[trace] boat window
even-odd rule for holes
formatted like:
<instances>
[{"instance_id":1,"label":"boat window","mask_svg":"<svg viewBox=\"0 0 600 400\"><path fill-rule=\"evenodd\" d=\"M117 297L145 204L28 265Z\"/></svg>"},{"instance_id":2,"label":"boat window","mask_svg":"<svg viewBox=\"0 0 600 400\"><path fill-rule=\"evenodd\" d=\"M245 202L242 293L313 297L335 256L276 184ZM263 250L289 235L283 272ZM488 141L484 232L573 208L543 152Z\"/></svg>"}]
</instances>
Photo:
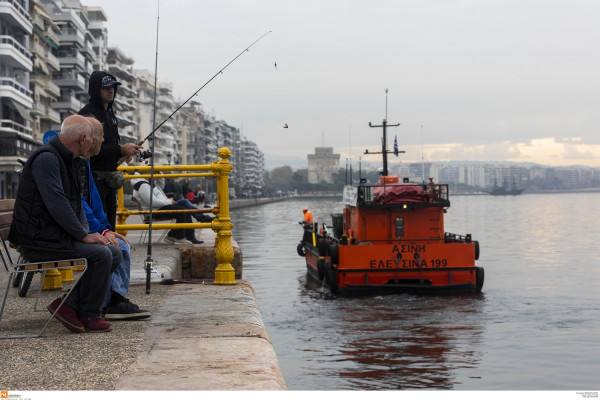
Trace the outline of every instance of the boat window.
<instances>
[{"instance_id":1,"label":"boat window","mask_svg":"<svg viewBox=\"0 0 600 400\"><path fill-rule=\"evenodd\" d=\"M398 238L403 238L404 236L404 219L401 217L396 217L395 222L395 236Z\"/></svg>"}]
</instances>

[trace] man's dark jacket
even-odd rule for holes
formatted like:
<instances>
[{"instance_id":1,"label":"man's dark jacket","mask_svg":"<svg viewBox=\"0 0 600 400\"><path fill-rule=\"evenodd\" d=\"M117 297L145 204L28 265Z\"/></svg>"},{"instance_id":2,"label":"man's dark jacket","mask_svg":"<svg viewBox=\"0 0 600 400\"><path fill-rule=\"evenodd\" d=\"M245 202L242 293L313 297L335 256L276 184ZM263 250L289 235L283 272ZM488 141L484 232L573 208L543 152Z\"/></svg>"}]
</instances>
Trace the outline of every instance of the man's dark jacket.
<instances>
[{"instance_id":1,"label":"man's dark jacket","mask_svg":"<svg viewBox=\"0 0 600 400\"><path fill-rule=\"evenodd\" d=\"M113 102L109 103L107 109L105 110L100 94L100 87L103 77L110 76L116 80L115 77L103 71L94 71L91 75L89 82L89 87L88 92L90 96L89 102L77 113L84 116L92 116L102 123L104 134L104 140L98 155L91 157L90 162L93 171L116 171L118 166L118 162L122 156L120 145L120 139L117 120L113 110ZM114 95L116 99L118 86L114 85Z\"/></svg>"},{"instance_id":2,"label":"man's dark jacket","mask_svg":"<svg viewBox=\"0 0 600 400\"><path fill-rule=\"evenodd\" d=\"M55 137L47 144L40 147L30 156L23 169L14 206L13 219L9 235L9 239L13 244L27 248L59 250L69 250L73 248L74 238L61 227L51 216L42 199L32 174L31 167L33 161L41 152L51 152L59 159L60 174L65 195L76 215L80 215L82 206L80 194L80 179L78 174L74 172L74 163L81 163L79 158L74 159L72 152L63 145L59 138Z\"/></svg>"}]
</instances>

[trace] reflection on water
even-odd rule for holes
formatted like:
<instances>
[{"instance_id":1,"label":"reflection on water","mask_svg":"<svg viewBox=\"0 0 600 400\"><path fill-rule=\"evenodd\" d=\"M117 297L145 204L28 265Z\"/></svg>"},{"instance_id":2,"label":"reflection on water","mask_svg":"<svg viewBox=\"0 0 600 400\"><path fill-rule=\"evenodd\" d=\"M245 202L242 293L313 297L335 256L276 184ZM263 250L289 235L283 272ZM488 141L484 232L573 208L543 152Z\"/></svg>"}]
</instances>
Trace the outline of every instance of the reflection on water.
<instances>
[{"instance_id":1,"label":"reflection on water","mask_svg":"<svg viewBox=\"0 0 600 400\"><path fill-rule=\"evenodd\" d=\"M254 208L233 211L234 237L242 249L244 260L244 276L254 287L266 327L278 356L289 389L408 389L431 388L493 390L498 389L578 389L597 386L596 377L600 375L597 333L600 329L600 256L594 244L600 233L600 227L585 225L599 213L592 205L598 203L600 194L568 195L524 195L515 197L455 196L446 219L446 230L458 234L471 233L481 246L481 257L477 264L487 269L483 293L479 296L433 296L395 295L340 298L331 295L326 288L307 280L304 260L297 255L295 247L303 234L298 224L302 207L309 206L317 222L331 222L330 214L342 210L339 201L292 200Z\"/></svg>"}]
</instances>

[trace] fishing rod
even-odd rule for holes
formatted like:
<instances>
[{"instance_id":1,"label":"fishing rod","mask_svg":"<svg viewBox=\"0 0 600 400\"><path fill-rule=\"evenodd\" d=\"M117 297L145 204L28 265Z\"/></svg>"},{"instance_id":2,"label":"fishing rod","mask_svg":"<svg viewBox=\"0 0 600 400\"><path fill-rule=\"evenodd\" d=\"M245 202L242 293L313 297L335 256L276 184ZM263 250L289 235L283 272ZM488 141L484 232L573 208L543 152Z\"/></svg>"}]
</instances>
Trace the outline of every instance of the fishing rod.
<instances>
[{"instance_id":1,"label":"fishing rod","mask_svg":"<svg viewBox=\"0 0 600 400\"><path fill-rule=\"evenodd\" d=\"M222 68L194 93L156 127L157 70L158 50L158 40L159 12L157 18L157 39L156 41L154 95L153 118L153 130L142 140L137 145L142 146L144 142L154 135L154 133L158 130L176 113L214 79L220 74L222 74L224 70L244 53L248 51L255 44L271 32L270 30L253 42ZM152 249L152 234L153 212L152 202L153 198L154 178L154 150L155 140L152 140L151 147L149 155L144 152L145 158L151 158L150 185L150 209L148 225L149 225L148 234L148 244L147 257L144 264L146 272L146 293L150 294L151 278L151 274L153 270ZM159 2L158 3L158 9L160 9ZM143 153L140 150L140 155Z\"/></svg>"},{"instance_id":2,"label":"fishing rod","mask_svg":"<svg viewBox=\"0 0 600 400\"><path fill-rule=\"evenodd\" d=\"M214 79L225 70L228 66L234 62L242 55L246 52L255 44L273 31L268 31L253 42L248 46L234 58L230 61L213 76L205 83L176 109L164 120L148 135L141 141L137 144L140 146L148 139L158 130L176 113L184 106L205 87Z\"/></svg>"},{"instance_id":3,"label":"fishing rod","mask_svg":"<svg viewBox=\"0 0 600 400\"><path fill-rule=\"evenodd\" d=\"M145 261L144 266L146 273L146 294L150 294L151 282L151 275L153 270L152 247L152 235L153 213L154 164L154 159L152 156L151 163L150 190L149 209L150 211L148 225L149 225L148 232L148 238L147 257ZM155 59L154 82L153 116L153 129L156 125L156 111L157 89L157 76L158 54L159 25L160 15L160 0L157 0L157 21L156 38ZM155 140L152 140L150 148L150 155L154 154L155 146ZM140 159L142 154L147 155L140 151Z\"/></svg>"}]
</instances>

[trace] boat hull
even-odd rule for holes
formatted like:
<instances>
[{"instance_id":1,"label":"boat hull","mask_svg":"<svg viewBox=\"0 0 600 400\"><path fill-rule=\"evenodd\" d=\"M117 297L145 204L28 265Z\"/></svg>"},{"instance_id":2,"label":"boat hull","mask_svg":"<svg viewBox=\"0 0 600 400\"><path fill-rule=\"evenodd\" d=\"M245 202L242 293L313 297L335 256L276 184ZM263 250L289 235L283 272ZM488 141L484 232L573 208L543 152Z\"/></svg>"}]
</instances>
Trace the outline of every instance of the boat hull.
<instances>
[{"instance_id":1,"label":"boat hull","mask_svg":"<svg viewBox=\"0 0 600 400\"><path fill-rule=\"evenodd\" d=\"M422 246L405 246L404 251L418 249L422 251L417 258L413 252L407 257L408 252L403 252L402 244L371 246L367 252L363 246L337 246L336 254L315 247L308 243L304 243L304 256L306 260L307 274L311 280L321 283L325 283L332 292L339 295L354 295L370 293L453 293L460 292L477 293L482 290L484 275L483 268L474 265L475 243L429 244Z\"/></svg>"}]
</instances>

